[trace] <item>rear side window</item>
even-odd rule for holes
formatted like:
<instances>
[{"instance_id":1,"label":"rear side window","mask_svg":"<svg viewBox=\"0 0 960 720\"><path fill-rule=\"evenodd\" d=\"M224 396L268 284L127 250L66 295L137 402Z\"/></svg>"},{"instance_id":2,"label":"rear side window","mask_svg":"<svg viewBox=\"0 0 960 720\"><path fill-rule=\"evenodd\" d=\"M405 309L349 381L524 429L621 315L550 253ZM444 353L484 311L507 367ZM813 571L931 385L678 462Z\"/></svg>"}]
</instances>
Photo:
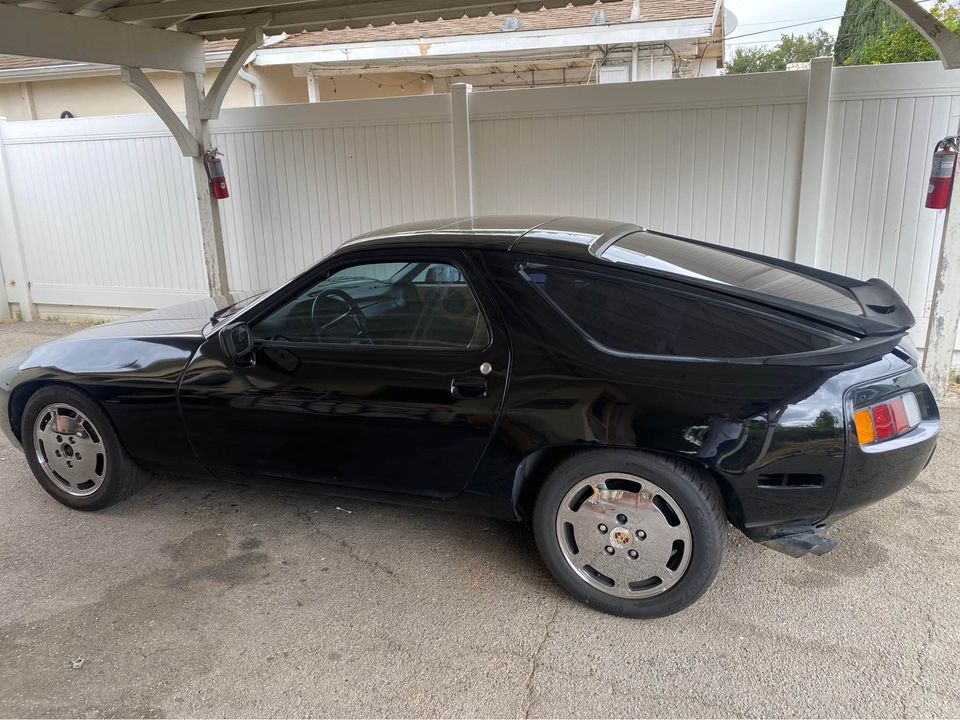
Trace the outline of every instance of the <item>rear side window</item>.
<instances>
[{"instance_id":1,"label":"rear side window","mask_svg":"<svg viewBox=\"0 0 960 720\"><path fill-rule=\"evenodd\" d=\"M759 292L789 301L805 303L854 315L862 315L862 309L857 301L843 289L823 283L817 280L758 260L729 253L721 248L702 245L646 231L631 234L619 240L601 254L602 259L718 283L750 291Z\"/></svg>"},{"instance_id":2,"label":"rear side window","mask_svg":"<svg viewBox=\"0 0 960 720\"><path fill-rule=\"evenodd\" d=\"M526 278L587 337L614 351L641 354L706 358L738 358L780 355L822 349L837 344L836 340L807 329L739 310L731 306L634 282L564 269L539 267L525 270Z\"/></svg>"}]
</instances>

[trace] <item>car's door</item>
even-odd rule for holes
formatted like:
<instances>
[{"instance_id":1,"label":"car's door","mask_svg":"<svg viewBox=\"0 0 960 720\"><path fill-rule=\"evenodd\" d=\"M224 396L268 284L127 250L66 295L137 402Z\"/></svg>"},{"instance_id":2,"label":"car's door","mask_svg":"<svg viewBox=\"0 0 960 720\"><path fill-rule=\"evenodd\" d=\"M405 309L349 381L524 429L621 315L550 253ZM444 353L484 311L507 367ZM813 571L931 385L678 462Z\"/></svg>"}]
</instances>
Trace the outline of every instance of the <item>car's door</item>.
<instances>
[{"instance_id":1,"label":"car's door","mask_svg":"<svg viewBox=\"0 0 960 720\"><path fill-rule=\"evenodd\" d=\"M183 418L197 456L214 472L235 475L259 475L324 482L382 491L448 497L458 494L468 481L494 429L506 388L509 360L508 339L490 295L463 253L453 250L367 251L331 259L262 309L255 307L247 315L254 340L254 352L238 361L227 358L216 334L206 341L185 373L179 393Z\"/></svg>"}]
</instances>

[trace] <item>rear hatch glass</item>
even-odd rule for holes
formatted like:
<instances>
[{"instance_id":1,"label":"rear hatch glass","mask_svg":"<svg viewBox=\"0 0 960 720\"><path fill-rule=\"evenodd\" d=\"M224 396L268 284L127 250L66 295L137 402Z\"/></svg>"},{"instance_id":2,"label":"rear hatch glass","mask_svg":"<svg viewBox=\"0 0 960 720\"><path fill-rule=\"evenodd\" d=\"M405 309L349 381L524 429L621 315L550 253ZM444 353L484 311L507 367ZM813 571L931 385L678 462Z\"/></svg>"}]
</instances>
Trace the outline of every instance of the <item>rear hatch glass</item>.
<instances>
[{"instance_id":1,"label":"rear hatch glass","mask_svg":"<svg viewBox=\"0 0 960 720\"><path fill-rule=\"evenodd\" d=\"M608 261L632 265L657 272L666 273L719 284L747 291L761 293L790 302L802 303L852 315L863 315L861 304L846 290L762 261L729 253L722 248L716 248L645 231L639 231L619 239L600 254L601 258Z\"/></svg>"}]
</instances>

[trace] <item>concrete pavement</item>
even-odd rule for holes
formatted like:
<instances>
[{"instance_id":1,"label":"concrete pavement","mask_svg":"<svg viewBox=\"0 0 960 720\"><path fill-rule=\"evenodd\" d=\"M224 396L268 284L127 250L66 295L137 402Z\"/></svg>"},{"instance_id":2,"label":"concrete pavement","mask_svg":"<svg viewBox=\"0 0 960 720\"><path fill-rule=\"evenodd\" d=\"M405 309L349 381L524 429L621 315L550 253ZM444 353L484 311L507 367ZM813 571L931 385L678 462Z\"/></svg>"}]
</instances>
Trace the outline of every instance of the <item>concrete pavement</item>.
<instances>
[{"instance_id":1,"label":"concrete pavement","mask_svg":"<svg viewBox=\"0 0 960 720\"><path fill-rule=\"evenodd\" d=\"M958 531L960 411L946 408L940 449L919 480L903 492L839 524L831 533L841 544L831 555L795 560L754 545L731 528L725 563L713 588L693 607L673 618L643 622L606 617L573 601L553 582L539 561L528 531L517 525L472 517L205 481L160 477L126 503L93 514L67 510L38 488L19 450L0 438L0 716L499 716L959 716L960 704L960 535ZM10 354L64 332L58 325L0 325L0 355Z\"/></svg>"}]
</instances>

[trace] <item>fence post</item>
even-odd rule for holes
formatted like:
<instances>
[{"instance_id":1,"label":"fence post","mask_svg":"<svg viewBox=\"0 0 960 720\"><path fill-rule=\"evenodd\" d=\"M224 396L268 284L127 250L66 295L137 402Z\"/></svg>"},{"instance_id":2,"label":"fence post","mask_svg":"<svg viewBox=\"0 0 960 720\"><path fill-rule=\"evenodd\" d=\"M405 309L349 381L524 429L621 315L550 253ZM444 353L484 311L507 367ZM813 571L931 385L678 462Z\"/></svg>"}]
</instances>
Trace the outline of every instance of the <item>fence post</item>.
<instances>
[{"instance_id":1,"label":"fence post","mask_svg":"<svg viewBox=\"0 0 960 720\"><path fill-rule=\"evenodd\" d=\"M472 86L463 82L450 85L451 111L453 134L453 150L455 205L456 215L467 216L473 215L472 158L470 131L469 102Z\"/></svg>"},{"instance_id":2,"label":"fence post","mask_svg":"<svg viewBox=\"0 0 960 720\"><path fill-rule=\"evenodd\" d=\"M3 288L0 292L0 318L6 318L10 316L8 303L11 299L18 303L23 319L30 321L36 318L31 298L26 266L5 155L5 148L3 138L6 118L0 117L0 267L2 271Z\"/></svg>"},{"instance_id":3,"label":"fence post","mask_svg":"<svg viewBox=\"0 0 960 720\"><path fill-rule=\"evenodd\" d=\"M806 109L795 246L795 262L813 266L818 261L819 215L822 193L824 160L826 145L833 59L829 57L819 57L811 60Z\"/></svg>"}]
</instances>

